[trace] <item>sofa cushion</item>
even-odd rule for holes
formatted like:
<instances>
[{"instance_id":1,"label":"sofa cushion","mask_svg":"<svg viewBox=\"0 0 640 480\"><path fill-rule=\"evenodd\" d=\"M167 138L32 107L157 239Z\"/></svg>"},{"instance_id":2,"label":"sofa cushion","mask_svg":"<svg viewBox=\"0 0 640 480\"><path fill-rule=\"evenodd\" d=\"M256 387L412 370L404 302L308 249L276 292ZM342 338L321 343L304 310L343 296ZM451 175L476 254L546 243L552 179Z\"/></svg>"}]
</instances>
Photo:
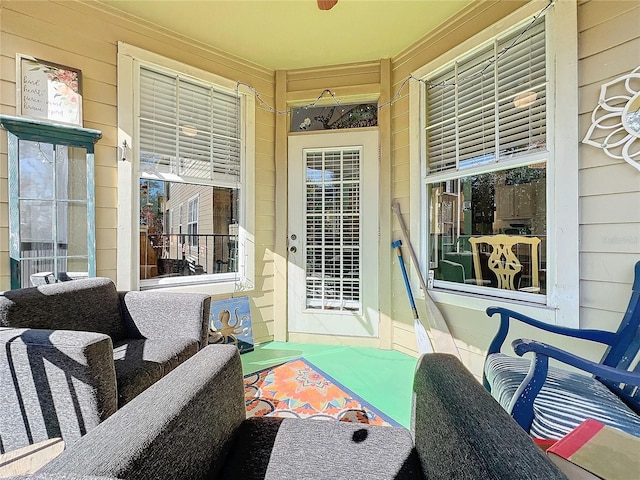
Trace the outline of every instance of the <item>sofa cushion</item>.
<instances>
[{"instance_id":1,"label":"sofa cushion","mask_svg":"<svg viewBox=\"0 0 640 480\"><path fill-rule=\"evenodd\" d=\"M640 437L640 417L629 408L615 395L593 377L559 368L549 367L547 379L534 402L534 417L530 432L534 438L553 439L562 438L586 419L590 418ZM530 360L501 354L492 354L488 358L484 368L487 379L492 386L492 396L507 410L513 396L529 370Z\"/></svg>"},{"instance_id":2,"label":"sofa cushion","mask_svg":"<svg viewBox=\"0 0 640 480\"><path fill-rule=\"evenodd\" d=\"M406 479L423 478L411 435L407 429L338 422L304 419L261 417L246 420L240 427L235 441L219 478L230 479L268 479L279 480L288 478L316 480L323 479Z\"/></svg>"},{"instance_id":3,"label":"sofa cushion","mask_svg":"<svg viewBox=\"0 0 640 480\"><path fill-rule=\"evenodd\" d=\"M145 290L146 291L136 291L120 292L121 308L126 328L129 333L126 337L133 338L161 338L186 337L196 339L200 342L200 349L207 345L211 298L210 295L194 293Z\"/></svg>"},{"instance_id":4,"label":"sofa cushion","mask_svg":"<svg viewBox=\"0 0 640 480\"><path fill-rule=\"evenodd\" d=\"M118 405L121 407L179 365L198 351L200 343L195 339L175 337L164 339L132 339L122 340L114 344L114 359L117 382L118 396Z\"/></svg>"},{"instance_id":5,"label":"sofa cushion","mask_svg":"<svg viewBox=\"0 0 640 480\"><path fill-rule=\"evenodd\" d=\"M0 292L0 327L6 327L61 330L88 331L107 334L115 341L125 338L125 328L116 287L110 279L98 277L8 291Z\"/></svg>"}]
</instances>

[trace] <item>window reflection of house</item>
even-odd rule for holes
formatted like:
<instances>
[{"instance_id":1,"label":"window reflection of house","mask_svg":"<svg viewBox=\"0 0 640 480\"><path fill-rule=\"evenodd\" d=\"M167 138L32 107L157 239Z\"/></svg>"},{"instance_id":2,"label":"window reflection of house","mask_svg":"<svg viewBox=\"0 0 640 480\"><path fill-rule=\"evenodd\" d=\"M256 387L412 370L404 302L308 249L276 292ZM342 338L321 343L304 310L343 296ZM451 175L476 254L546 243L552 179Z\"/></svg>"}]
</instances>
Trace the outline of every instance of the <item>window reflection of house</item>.
<instances>
[{"instance_id":1,"label":"window reflection of house","mask_svg":"<svg viewBox=\"0 0 640 480\"><path fill-rule=\"evenodd\" d=\"M237 268L237 190L228 188L189 184L143 180L140 184L145 183L154 186L148 189L151 193L148 202L157 216L151 222L154 228L141 224L141 230L147 238L145 240L154 251L153 257L146 259L158 267L150 274L147 266L145 279L169 276L186 276L200 274L235 272ZM145 274L145 269L141 262L141 275ZM145 245L141 242L141 252Z\"/></svg>"},{"instance_id":2,"label":"window reflection of house","mask_svg":"<svg viewBox=\"0 0 640 480\"><path fill-rule=\"evenodd\" d=\"M140 186L141 230L146 239L140 241L141 266L140 280L148 280L141 287L151 287L163 283L162 277L190 277L195 275L236 273L238 209L238 202L241 186L240 169L241 163L240 112L238 96L207 81L146 65L139 65ZM208 277L203 279L189 278L172 278L167 284L213 281L218 280ZM153 250L153 255L143 254L145 249Z\"/></svg>"}]
</instances>

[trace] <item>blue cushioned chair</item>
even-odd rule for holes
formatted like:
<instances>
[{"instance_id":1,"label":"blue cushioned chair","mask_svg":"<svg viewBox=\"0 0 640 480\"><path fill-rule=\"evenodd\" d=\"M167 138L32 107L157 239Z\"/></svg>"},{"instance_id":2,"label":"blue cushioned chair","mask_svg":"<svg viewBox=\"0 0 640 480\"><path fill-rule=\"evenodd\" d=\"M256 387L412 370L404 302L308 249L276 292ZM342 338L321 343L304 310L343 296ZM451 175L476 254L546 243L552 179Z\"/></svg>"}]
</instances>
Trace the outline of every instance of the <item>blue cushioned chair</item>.
<instances>
[{"instance_id":1,"label":"blue cushioned chair","mask_svg":"<svg viewBox=\"0 0 640 480\"><path fill-rule=\"evenodd\" d=\"M500 327L489 348L484 370L484 385L518 423L535 438L560 439L588 417L640 437L640 366L639 360L640 340L640 261L635 264L635 275L630 302L618 330L614 332L565 328L547 324L508 309L493 307L487 308L487 315L500 315ZM533 360L500 354L501 346L506 338L511 320L517 320L538 328L565 336L597 342L607 346L607 350L599 363L584 359L555 347L534 340L522 339L515 340L512 345L516 354L521 356L528 352L533 352ZM588 373L592 376L547 365L550 357Z\"/></svg>"}]
</instances>

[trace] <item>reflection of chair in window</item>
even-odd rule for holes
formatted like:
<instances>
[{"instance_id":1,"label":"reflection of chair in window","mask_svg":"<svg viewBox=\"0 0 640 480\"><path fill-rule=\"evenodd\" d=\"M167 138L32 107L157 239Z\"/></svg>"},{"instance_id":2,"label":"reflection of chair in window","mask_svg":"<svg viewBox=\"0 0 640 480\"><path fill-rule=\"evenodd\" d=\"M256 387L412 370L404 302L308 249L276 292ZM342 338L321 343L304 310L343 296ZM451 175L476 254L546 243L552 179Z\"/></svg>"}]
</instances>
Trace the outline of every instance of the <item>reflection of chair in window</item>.
<instances>
[{"instance_id":1,"label":"reflection of chair in window","mask_svg":"<svg viewBox=\"0 0 640 480\"><path fill-rule=\"evenodd\" d=\"M440 272L443 280L448 281L460 283L465 283L465 273L464 268L462 264L443 259L440 262Z\"/></svg>"},{"instance_id":2,"label":"reflection of chair in window","mask_svg":"<svg viewBox=\"0 0 640 480\"><path fill-rule=\"evenodd\" d=\"M474 237L468 239L472 246L474 268L477 284L482 285L483 283L479 244L488 244L492 249L488 259L488 267L495 275L497 279L497 288L513 290L517 289L534 293L540 292L539 273L538 248L541 240L537 237L512 236L500 234L499 235ZM530 287L518 288L515 280L517 275L522 273L523 265L514 251L519 244L528 245L527 253L530 264L529 272L531 279Z\"/></svg>"},{"instance_id":3,"label":"reflection of chair in window","mask_svg":"<svg viewBox=\"0 0 640 480\"><path fill-rule=\"evenodd\" d=\"M476 284L476 280L471 278L467 278L464 266L460 263L455 262L448 260L444 259L440 261L440 271L442 279L446 281L456 282L459 283ZM489 282L485 280L484 284L488 284Z\"/></svg>"}]
</instances>

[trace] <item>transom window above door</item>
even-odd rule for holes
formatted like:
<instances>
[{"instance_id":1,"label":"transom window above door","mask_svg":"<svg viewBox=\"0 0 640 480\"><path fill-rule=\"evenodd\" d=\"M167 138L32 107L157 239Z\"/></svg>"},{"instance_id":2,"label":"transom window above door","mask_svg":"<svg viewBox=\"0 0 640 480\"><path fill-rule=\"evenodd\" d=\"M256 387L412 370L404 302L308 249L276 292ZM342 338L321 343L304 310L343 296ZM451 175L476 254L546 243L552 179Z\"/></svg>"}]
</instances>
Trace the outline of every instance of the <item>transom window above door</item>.
<instances>
[{"instance_id":1,"label":"transom window above door","mask_svg":"<svg viewBox=\"0 0 640 480\"><path fill-rule=\"evenodd\" d=\"M293 108L291 114L291 119L290 132L314 131L346 129L353 128L374 127L378 125L378 107L376 103L362 103L358 104L337 104L326 106L308 106Z\"/></svg>"}]
</instances>

